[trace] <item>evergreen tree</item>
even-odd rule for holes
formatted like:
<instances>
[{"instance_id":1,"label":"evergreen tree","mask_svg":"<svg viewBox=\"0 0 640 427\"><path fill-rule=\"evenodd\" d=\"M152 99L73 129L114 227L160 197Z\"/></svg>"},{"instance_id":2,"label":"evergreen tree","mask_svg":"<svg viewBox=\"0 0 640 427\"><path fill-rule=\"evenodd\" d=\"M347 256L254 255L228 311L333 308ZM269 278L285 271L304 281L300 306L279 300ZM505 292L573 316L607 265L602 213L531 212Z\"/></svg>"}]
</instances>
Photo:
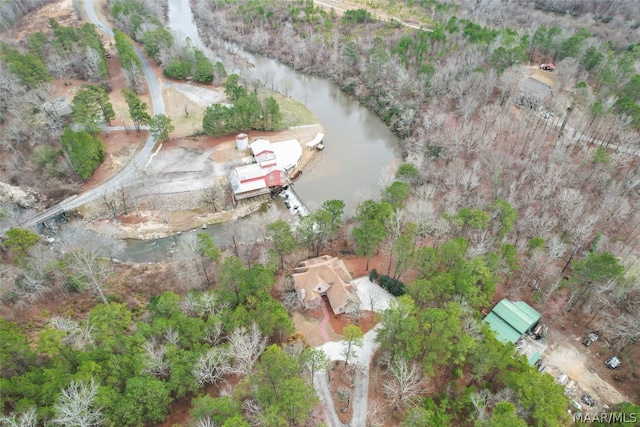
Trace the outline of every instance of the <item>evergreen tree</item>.
<instances>
[{"instance_id":1,"label":"evergreen tree","mask_svg":"<svg viewBox=\"0 0 640 427\"><path fill-rule=\"evenodd\" d=\"M123 89L122 93L128 106L130 115L134 122L134 126L138 132L140 129L141 125L145 125L150 124L151 118L147 111L148 106L146 102L141 101L139 97L132 91L128 89Z\"/></svg>"},{"instance_id":2,"label":"evergreen tree","mask_svg":"<svg viewBox=\"0 0 640 427\"><path fill-rule=\"evenodd\" d=\"M61 144L72 166L75 173L83 179L88 179L103 160L104 160L106 152L106 147L102 140L84 131L74 132L70 128L66 128L61 138Z\"/></svg>"}]
</instances>

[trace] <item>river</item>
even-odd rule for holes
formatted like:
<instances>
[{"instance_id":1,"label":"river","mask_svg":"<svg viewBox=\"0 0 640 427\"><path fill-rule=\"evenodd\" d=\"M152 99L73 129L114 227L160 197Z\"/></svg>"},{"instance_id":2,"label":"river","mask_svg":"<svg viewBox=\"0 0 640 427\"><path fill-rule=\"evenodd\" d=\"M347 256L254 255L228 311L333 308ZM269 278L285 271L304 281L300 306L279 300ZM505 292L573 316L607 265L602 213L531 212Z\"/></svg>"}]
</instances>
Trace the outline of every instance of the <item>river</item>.
<instances>
[{"instance_id":1,"label":"river","mask_svg":"<svg viewBox=\"0 0 640 427\"><path fill-rule=\"evenodd\" d=\"M240 74L252 73L252 77L258 78L283 91L285 87L287 95L306 105L317 117L325 130L325 148L312 170L305 170L301 179L295 183L296 193L309 207L318 207L326 200L335 199L344 200L347 213L352 213L356 203L364 197L375 197L380 189L379 178L383 168L400 160L400 141L377 116L359 104L356 100L330 81L300 73L273 59L240 51L238 53L256 66L245 70L231 70ZM209 53L199 36L188 0L168 0L168 17L170 29L179 37L190 37L194 45ZM151 241L128 241L125 260L138 262L154 262L170 258L169 249L181 236L173 236L168 238ZM219 246L226 246L230 240L229 228L223 223L206 228Z\"/></svg>"}]
</instances>

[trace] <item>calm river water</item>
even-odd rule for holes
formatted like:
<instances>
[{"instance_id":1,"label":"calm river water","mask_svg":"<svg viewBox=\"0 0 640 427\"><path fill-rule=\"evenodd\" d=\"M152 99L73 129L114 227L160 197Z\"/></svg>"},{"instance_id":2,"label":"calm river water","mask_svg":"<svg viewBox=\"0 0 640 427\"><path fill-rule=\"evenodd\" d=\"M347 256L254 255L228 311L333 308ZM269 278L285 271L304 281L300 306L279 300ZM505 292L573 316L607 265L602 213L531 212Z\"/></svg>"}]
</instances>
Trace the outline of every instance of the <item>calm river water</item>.
<instances>
[{"instance_id":1,"label":"calm river water","mask_svg":"<svg viewBox=\"0 0 640 427\"><path fill-rule=\"evenodd\" d=\"M281 89L286 87L288 95L307 106L318 118L325 130L325 148L312 170L305 170L303 176L295 185L297 194L309 207L316 207L326 200L339 199L346 203L348 212L353 212L356 202L363 196L375 196L379 190L379 177L383 168L397 161L400 157L399 139L391 133L383 122L349 95L341 91L335 84L323 79L302 74L273 59L241 51L237 53L256 66L247 70L230 70L239 74L253 73L253 77L266 81ZM204 48L196 27L188 0L168 0L168 15L170 28L179 37L190 37L195 46ZM180 235L154 241L128 241L124 259L137 262L153 262L171 258L168 249ZM218 224L207 229L219 246L227 245L231 237L225 224Z\"/></svg>"}]
</instances>

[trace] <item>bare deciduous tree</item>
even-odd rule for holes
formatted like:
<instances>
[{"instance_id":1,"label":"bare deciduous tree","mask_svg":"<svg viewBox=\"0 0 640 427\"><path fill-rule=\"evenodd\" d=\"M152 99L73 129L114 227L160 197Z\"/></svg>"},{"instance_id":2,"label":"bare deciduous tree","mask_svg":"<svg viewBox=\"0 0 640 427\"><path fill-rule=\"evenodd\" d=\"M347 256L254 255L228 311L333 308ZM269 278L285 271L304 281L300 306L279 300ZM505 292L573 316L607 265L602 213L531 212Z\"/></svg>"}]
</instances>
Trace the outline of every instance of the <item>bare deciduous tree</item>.
<instances>
[{"instance_id":1,"label":"bare deciduous tree","mask_svg":"<svg viewBox=\"0 0 640 427\"><path fill-rule=\"evenodd\" d=\"M255 399L246 399L242 405L243 409L246 414L247 418L252 425L257 426L263 425L264 419L264 409L260 403Z\"/></svg>"},{"instance_id":2,"label":"bare deciduous tree","mask_svg":"<svg viewBox=\"0 0 640 427\"><path fill-rule=\"evenodd\" d=\"M62 340L67 344L78 349L84 349L88 346L94 346L95 342L92 333L93 328L88 319L86 320L84 325L81 326L78 322L71 318L58 316L53 316L49 321L50 326L61 331L67 332L67 336Z\"/></svg>"},{"instance_id":3,"label":"bare deciduous tree","mask_svg":"<svg viewBox=\"0 0 640 427\"><path fill-rule=\"evenodd\" d=\"M257 325L253 323L248 331L245 327L235 329L229 336L230 352L234 360L232 372L241 375L246 375L251 372L255 363L266 346L267 340L260 331Z\"/></svg>"},{"instance_id":4,"label":"bare deciduous tree","mask_svg":"<svg viewBox=\"0 0 640 427\"><path fill-rule=\"evenodd\" d=\"M284 294L283 300L282 298L282 303L289 313L291 313L302 308L302 304L298 295L295 291L289 291Z\"/></svg>"},{"instance_id":5,"label":"bare deciduous tree","mask_svg":"<svg viewBox=\"0 0 640 427\"><path fill-rule=\"evenodd\" d=\"M475 415L478 420L486 420L488 416L487 408L489 401L491 393L488 389L482 389L478 391L471 394L470 399L475 411Z\"/></svg>"},{"instance_id":6,"label":"bare deciduous tree","mask_svg":"<svg viewBox=\"0 0 640 427\"><path fill-rule=\"evenodd\" d=\"M54 407L54 416L52 420L54 424L66 427L95 427L102 424L102 417L101 408L96 407L94 400L98 392L99 385L91 378L88 384L82 381L76 382L72 380L71 384L67 388L63 390Z\"/></svg>"},{"instance_id":7,"label":"bare deciduous tree","mask_svg":"<svg viewBox=\"0 0 640 427\"><path fill-rule=\"evenodd\" d=\"M623 349L632 343L636 343L640 341L640 311L635 307L633 312L615 316L609 314L605 319L605 327L607 335L616 341L615 347L619 351Z\"/></svg>"},{"instance_id":8,"label":"bare deciduous tree","mask_svg":"<svg viewBox=\"0 0 640 427\"><path fill-rule=\"evenodd\" d=\"M223 380L225 376L233 372L231 365L231 360L232 356L227 349L220 347L213 347L204 354L200 356L192 372L198 384L213 384L218 391L219 384Z\"/></svg>"},{"instance_id":9,"label":"bare deciduous tree","mask_svg":"<svg viewBox=\"0 0 640 427\"><path fill-rule=\"evenodd\" d=\"M211 207L214 213L223 210L227 207L228 197L228 186L221 180L217 180L215 185L204 190L202 196L202 201L207 205Z\"/></svg>"},{"instance_id":10,"label":"bare deciduous tree","mask_svg":"<svg viewBox=\"0 0 640 427\"><path fill-rule=\"evenodd\" d=\"M36 408L31 408L20 414L13 414L13 413L8 416L0 416L0 424L1 424L7 427L38 427L38 419L37 412Z\"/></svg>"},{"instance_id":11,"label":"bare deciduous tree","mask_svg":"<svg viewBox=\"0 0 640 427\"><path fill-rule=\"evenodd\" d=\"M104 304L109 304L104 292L104 288L107 286L107 282L113 273L113 270L107 259L106 259L97 251L87 248L83 248L69 252L69 266L72 272L83 279L89 285L92 290L98 294Z\"/></svg>"},{"instance_id":12,"label":"bare deciduous tree","mask_svg":"<svg viewBox=\"0 0 640 427\"><path fill-rule=\"evenodd\" d=\"M392 360L388 368L388 377L383 386L383 392L395 410L406 408L417 404L424 390L424 379L421 370L415 363L409 362L404 359Z\"/></svg>"},{"instance_id":13,"label":"bare deciduous tree","mask_svg":"<svg viewBox=\"0 0 640 427\"><path fill-rule=\"evenodd\" d=\"M66 254L66 264L68 269L99 295L104 304L109 304L103 290L107 285L108 280L113 272L109 259L115 257L123 248L123 243L108 235L99 235L86 230L82 224L77 222L68 225L60 234Z\"/></svg>"},{"instance_id":14,"label":"bare deciduous tree","mask_svg":"<svg viewBox=\"0 0 640 427\"><path fill-rule=\"evenodd\" d=\"M116 219L118 214L117 201L115 197L109 196L108 196L106 192L103 196L103 202L106 207L110 212L114 219Z\"/></svg>"},{"instance_id":15,"label":"bare deciduous tree","mask_svg":"<svg viewBox=\"0 0 640 427\"><path fill-rule=\"evenodd\" d=\"M138 94L143 94L145 89L145 80L142 71L138 66L138 65L132 62L129 67L124 67L122 68L125 81L128 87L132 90Z\"/></svg>"},{"instance_id":16,"label":"bare deciduous tree","mask_svg":"<svg viewBox=\"0 0 640 427\"><path fill-rule=\"evenodd\" d=\"M101 55L94 49L88 46L85 49L85 56L86 60L85 63L87 74L86 78L90 81L100 81L100 67L102 59Z\"/></svg>"},{"instance_id":17,"label":"bare deciduous tree","mask_svg":"<svg viewBox=\"0 0 640 427\"><path fill-rule=\"evenodd\" d=\"M164 344L158 342L156 338L152 337L151 339L144 343L143 348L146 352L144 360L145 367L143 368L143 372L148 373L163 378L167 378L170 370L170 365L169 361L165 359L166 347Z\"/></svg>"}]
</instances>

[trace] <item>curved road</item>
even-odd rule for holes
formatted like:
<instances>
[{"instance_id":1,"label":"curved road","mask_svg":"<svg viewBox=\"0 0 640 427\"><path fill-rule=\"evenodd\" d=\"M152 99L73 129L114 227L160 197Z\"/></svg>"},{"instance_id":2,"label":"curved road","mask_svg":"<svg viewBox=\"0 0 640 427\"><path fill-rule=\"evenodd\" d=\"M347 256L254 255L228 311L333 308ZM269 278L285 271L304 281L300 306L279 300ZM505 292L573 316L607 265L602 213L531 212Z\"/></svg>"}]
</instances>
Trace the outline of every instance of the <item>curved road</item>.
<instances>
[{"instance_id":1,"label":"curved road","mask_svg":"<svg viewBox=\"0 0 640 427\"><path fill-rule=\"evenodd\" d=\"M367 423L368 395L369 387L369 369L372 358L379 345L375 340L377 336L380 325L377 325L364 335L363 345L356 350L357 354L352 360L356 365L358 371L355 378L355 383L352 398L352 406L353 410L351 422L348 425L352 427L365 427ZM326 414L325 421L328 427L348 427L341 423L337 414L334 402L332 398L326 371L322 371L315 374L314 379L314 386L320 398L326 409ZM344 341L330 341L318 347L316 347L324 351L331 361L344 360L342 352L344 345Z\"/></svg>"},{"instance_id":2,"label":"curved road","mask_svg":"<svg viewBox=\"0 0 640 427\"><path fill-rule=\"evenodd\" d=\"M135 181L139 175L139 171L145 167L155 143L154 137L149 136L143 147L133 160L114 176L105 182L90 190L80 195L71 197L48 209L22 222L20 226L25 228L30 227L54 217L64 212L69 211L96 200L119 189L121 185ZM135 52L141 61L151 100L153 115L165 114L164 103L161 95L160 84L149 63L139 50L134 46ZM111 38L114 36L113 31L98 16L95 9L95 0L85 0L85 8L89 20L97 26Z\"/></svg>"}]
</instances>

